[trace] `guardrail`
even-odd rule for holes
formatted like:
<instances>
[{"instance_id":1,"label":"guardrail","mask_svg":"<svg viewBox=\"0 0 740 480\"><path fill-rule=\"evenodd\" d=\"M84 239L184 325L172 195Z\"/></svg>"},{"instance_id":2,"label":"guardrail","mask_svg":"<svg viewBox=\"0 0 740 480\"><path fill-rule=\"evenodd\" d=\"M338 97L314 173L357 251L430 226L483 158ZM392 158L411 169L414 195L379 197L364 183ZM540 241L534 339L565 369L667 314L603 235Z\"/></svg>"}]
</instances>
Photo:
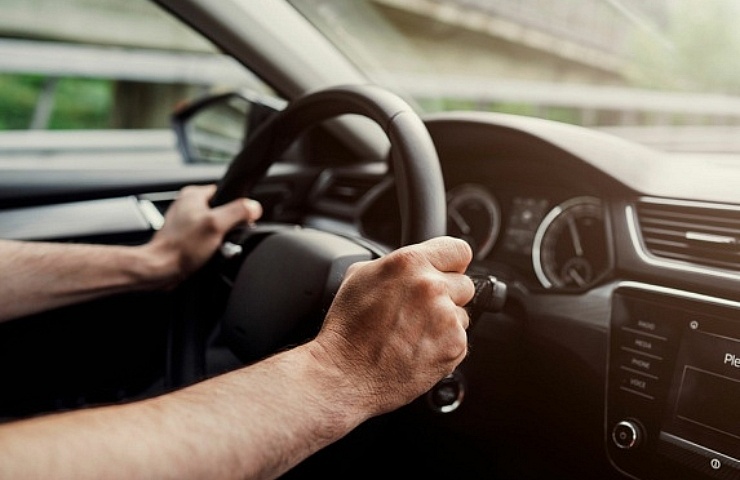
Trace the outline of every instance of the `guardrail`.
<instances>
[{"instance_id":1,"label":"guardrail","mask_svg":"<svg viewBox=\"0 0 740 480\"><path fill-rule=\"evenodd\" d=\"M378 78L396 88L407 92L416 99L431 99L444 98L470 101L480 105L500 103L522 104L545 107L563 107L581 111L586 115L590 112L607 111L620 113L627 124L635 124L634 116L645 113L683 116L687 118L703 117L707 119L721 119L723 124L730 120L740 121L740 96L661 91L626 87L560 83L449 75L400 74L388 75L378 74Z\"/></svg>"},{"instance_id":2,"label":"guardrail","mask_svg":"<svg viewBox=\"0 0 740 480\"><path fill-rule=\"evenodd\" d=\"M170 167L183 165L183 161L177 149L174 132L168 129L155 130L101 130L79 131L0 131L0 169L26 168L79 168L86 169L109 168L125 168L138 169Z\"/></svg>"},{"instance_id":3,"label":"guardrail","mask_svg":"<svg viewBox=\"0 0 740 480\"><path fill-rule=\"evenodd\" d=\"M5 39L0 39L0 73L30 73L54 77L83 77L159 83L179 83L199 85L240 84L253 84L259 80L229 56L219 54L137 49L129 49L57 42Z\"/></svg>"}]
</instances>

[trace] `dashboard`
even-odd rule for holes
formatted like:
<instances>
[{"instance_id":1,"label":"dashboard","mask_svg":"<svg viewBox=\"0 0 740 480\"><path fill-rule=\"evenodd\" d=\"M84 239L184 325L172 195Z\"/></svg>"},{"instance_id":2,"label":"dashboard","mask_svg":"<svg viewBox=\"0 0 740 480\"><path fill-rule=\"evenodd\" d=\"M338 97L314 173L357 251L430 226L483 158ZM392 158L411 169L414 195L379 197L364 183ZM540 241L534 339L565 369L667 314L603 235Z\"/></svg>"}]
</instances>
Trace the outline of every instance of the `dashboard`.
<instances>
[{"instance_id":1,"label":"dashboard","mask_svg":"<svg viewBox=\"0 0 740 480\"><path fill-rule=\"evenodd\" d=\"M469 442L494 456L497 471L517 456L516 450L539 445L544 472L558 465L568 478L740 478L740 420L733 405L740 404L740 248L740 198L729 186L738 174L718 159L674 157L580 128L499 114L436 114L426 120L440 157L447 193L448 234L465 239L474 250L471 272L494 276L509 285L509 297L504 311L481 319L470 334L471 354L456 374L430 393L430 399L417 409L420 425L434 425L456 442ZM368 237L395 248L399 221L392 213L395 197L391 186L378 184L362 197L359 230ZM536 461L527 475L515 466L517 478L542 478Z\"/></svg>"},{"instance_id":2,"label":"dashboard","mask_svg":"<svg viewBox=\"0 0 740 480\"><path fill-rule=\"evenodd\" d=\"M470 273L493 276L507 284L507 299L502 311L482 314L469 331L470 352L458 369L421 398L390 416L394 423L385 417L358 431L359 436L359 460L339 444L335 457L327 450L333 469L338 458L349 463L377 455L401 457L414 477L647 480L740 478L740 306L740 169L724 157L668 155L586 129L534 119L495 114L445 113L424 118L440 157L447 196L448 234L466 239L475 251ZM11 389L29 394L4 400L5 412L28 414L33 408L70 407L81 399L107 401L159 390L167 345L166 321L158 323L149 343L142 346L141 330L153 329L139 309L168 318L169 301L150 296L120 300L108 322L119 328L120 345L95 354L95 367L86 355L91 345L61 345L54 333L41 345L37 332L63 324L54 314L27 324L26 342L16 342L18 324L6 323L3 347ZM286 162L277 163L252 193L265 207L265 223L301 225L359 238L381 251L399 246L400 222L394 181L384 161L369 164L320 166ZM74 202L28 201L21 209L8 200L0 215L0 237L140 244L155 231L183 179L143 184L120 171L108 195L80 195ZM98 304L58 313L68 318L82 318L80 332L96 328L102 307ZM45 352L50 358L39 365L59 364L58 370L40 372L30 363L18 366L26 351ZM77 391L69 372L81 380L105 381L103 394ZM62 397L52 392L57 376L71 385ZM231 365L214 344L215 369ZM17 188L17 180L7 174L5 193ZM209 171L202 181L216 181L223 171ZM151 375L132 375L134 364ZM29 397L45 399L38 405L30 404Z\"/></svg>"}]
</instances>

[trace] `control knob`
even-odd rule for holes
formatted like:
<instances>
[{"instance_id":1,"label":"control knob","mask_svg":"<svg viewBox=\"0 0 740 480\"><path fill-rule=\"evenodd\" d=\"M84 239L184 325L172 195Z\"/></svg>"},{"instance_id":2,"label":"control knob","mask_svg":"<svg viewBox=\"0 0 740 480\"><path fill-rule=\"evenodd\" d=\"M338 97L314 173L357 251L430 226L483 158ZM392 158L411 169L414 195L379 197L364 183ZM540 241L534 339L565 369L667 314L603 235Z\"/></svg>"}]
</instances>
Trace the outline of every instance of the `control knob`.
<instances>
[{"instance_id":1,"label":"control knob","mask_svg":"<svg viewBox=\"0 0 740 480\"><path fill-rule=\"evenodd\" d=\"M644 436L642 428L636 421L630 420L622 420L616 424L612 430L612 439L614 443L618 448L626 450L636 448L642 441L642 437Z\"/></svg>"}]
</instances>

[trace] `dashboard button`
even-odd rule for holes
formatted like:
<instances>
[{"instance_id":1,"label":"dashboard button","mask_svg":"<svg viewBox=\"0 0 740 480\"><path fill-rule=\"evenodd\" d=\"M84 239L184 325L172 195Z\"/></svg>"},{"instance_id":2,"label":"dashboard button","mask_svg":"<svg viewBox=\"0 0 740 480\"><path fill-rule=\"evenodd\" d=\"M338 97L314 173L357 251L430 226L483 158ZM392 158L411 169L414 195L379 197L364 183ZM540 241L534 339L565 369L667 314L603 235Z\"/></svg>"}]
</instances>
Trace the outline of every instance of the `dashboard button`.
<instances>
[{"instance_id":1,"label":"dashboard button","mask_svg":"<svg viewBox=\"0 0 740 480\"><path fill-rule=\"evenodd\" d=\"M634 312L634 316L638 317L633 319L627 327L639 332L655 335L667 339L672 333L670 326L663 322L656 321L649 318L649 316L644 314L641 312Z\"/></svg>"},{"instance_id":2,"label":"dashboard button","mask_svg":"<svg viewBox=\"0 0 740 480\"><path fill-rule=\"evenodd\" d=\"M630 329L623 328L622 332L622 343L626 351L646 354L650 355L654 358L662 360L667 351L667 343L665 338L633 331Z\"/></svg>"},{"instance_id":3,"label":"dashboard button","mask_svg":"<svg viewBox=\"0 0 740 480\"><path fill-rule=\"evenodd\" d=\"M727 479L735 479L740 478L740 460L675 436L666 432L660 432L657 451L662 454L682 464L695 469L705 474L710 478Z\"/></svg>"},{"instance_id":4,"label":"dashboard button","mask_svg":"<svg viewBox=\"0 0 740 480\"><path fill-rule=\"evenodd\" d=\"M658 379L663 376L664 367L665 363L653 355L647 355L633 351L623 350L619 357L619 365L621 370L631 371L648 375Z\"/></svg>"},{"instance_id":5,"label":"dashboard button","mask_svg":"<svg viewBox=\"0 0 740 480\"><path fill-rule=\"evenodd\" d=\"M641 428L637 422L630 420L623 420L616 424L612 430L612 440L617 447L621 449L629 449L636 448L641 443L643 434Z\"/></svg>"},{"instance_id":6,"label":"dashboard button","mask_svg":"<svg viewBox=\"0 0 740 480\"><path fill-rule=\"evenodd\" d=\"M653 401L656 396L658 388L658 382L656 378L648 375L623 370L621 380L621 390L638 395Z\"/></svg>"}]
</instances>

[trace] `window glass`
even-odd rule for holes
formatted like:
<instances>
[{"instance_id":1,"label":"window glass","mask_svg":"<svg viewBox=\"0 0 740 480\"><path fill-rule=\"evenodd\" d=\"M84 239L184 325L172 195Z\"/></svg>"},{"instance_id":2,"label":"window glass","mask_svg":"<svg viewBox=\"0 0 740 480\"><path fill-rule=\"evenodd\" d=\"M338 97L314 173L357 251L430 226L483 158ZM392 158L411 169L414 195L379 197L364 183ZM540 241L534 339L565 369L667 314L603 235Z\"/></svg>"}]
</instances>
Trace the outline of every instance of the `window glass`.
<instances>
[{"instance_id":1,"label":"window glass","mask_svg":"<svg viewBox=\"0 0 740 480\"><path fill-rule=\"evenodd\" d=\"M221 54L212 44L148 0L0 0L0 98L0 165L16 165L22 160L37 162L50 151L59 155L70 149L102 141L110 145L160 145L175 153L169 117L178 105L213 92L242 88L273 94L265 84L231 58Z\"/></svg>"}]
</instances>

